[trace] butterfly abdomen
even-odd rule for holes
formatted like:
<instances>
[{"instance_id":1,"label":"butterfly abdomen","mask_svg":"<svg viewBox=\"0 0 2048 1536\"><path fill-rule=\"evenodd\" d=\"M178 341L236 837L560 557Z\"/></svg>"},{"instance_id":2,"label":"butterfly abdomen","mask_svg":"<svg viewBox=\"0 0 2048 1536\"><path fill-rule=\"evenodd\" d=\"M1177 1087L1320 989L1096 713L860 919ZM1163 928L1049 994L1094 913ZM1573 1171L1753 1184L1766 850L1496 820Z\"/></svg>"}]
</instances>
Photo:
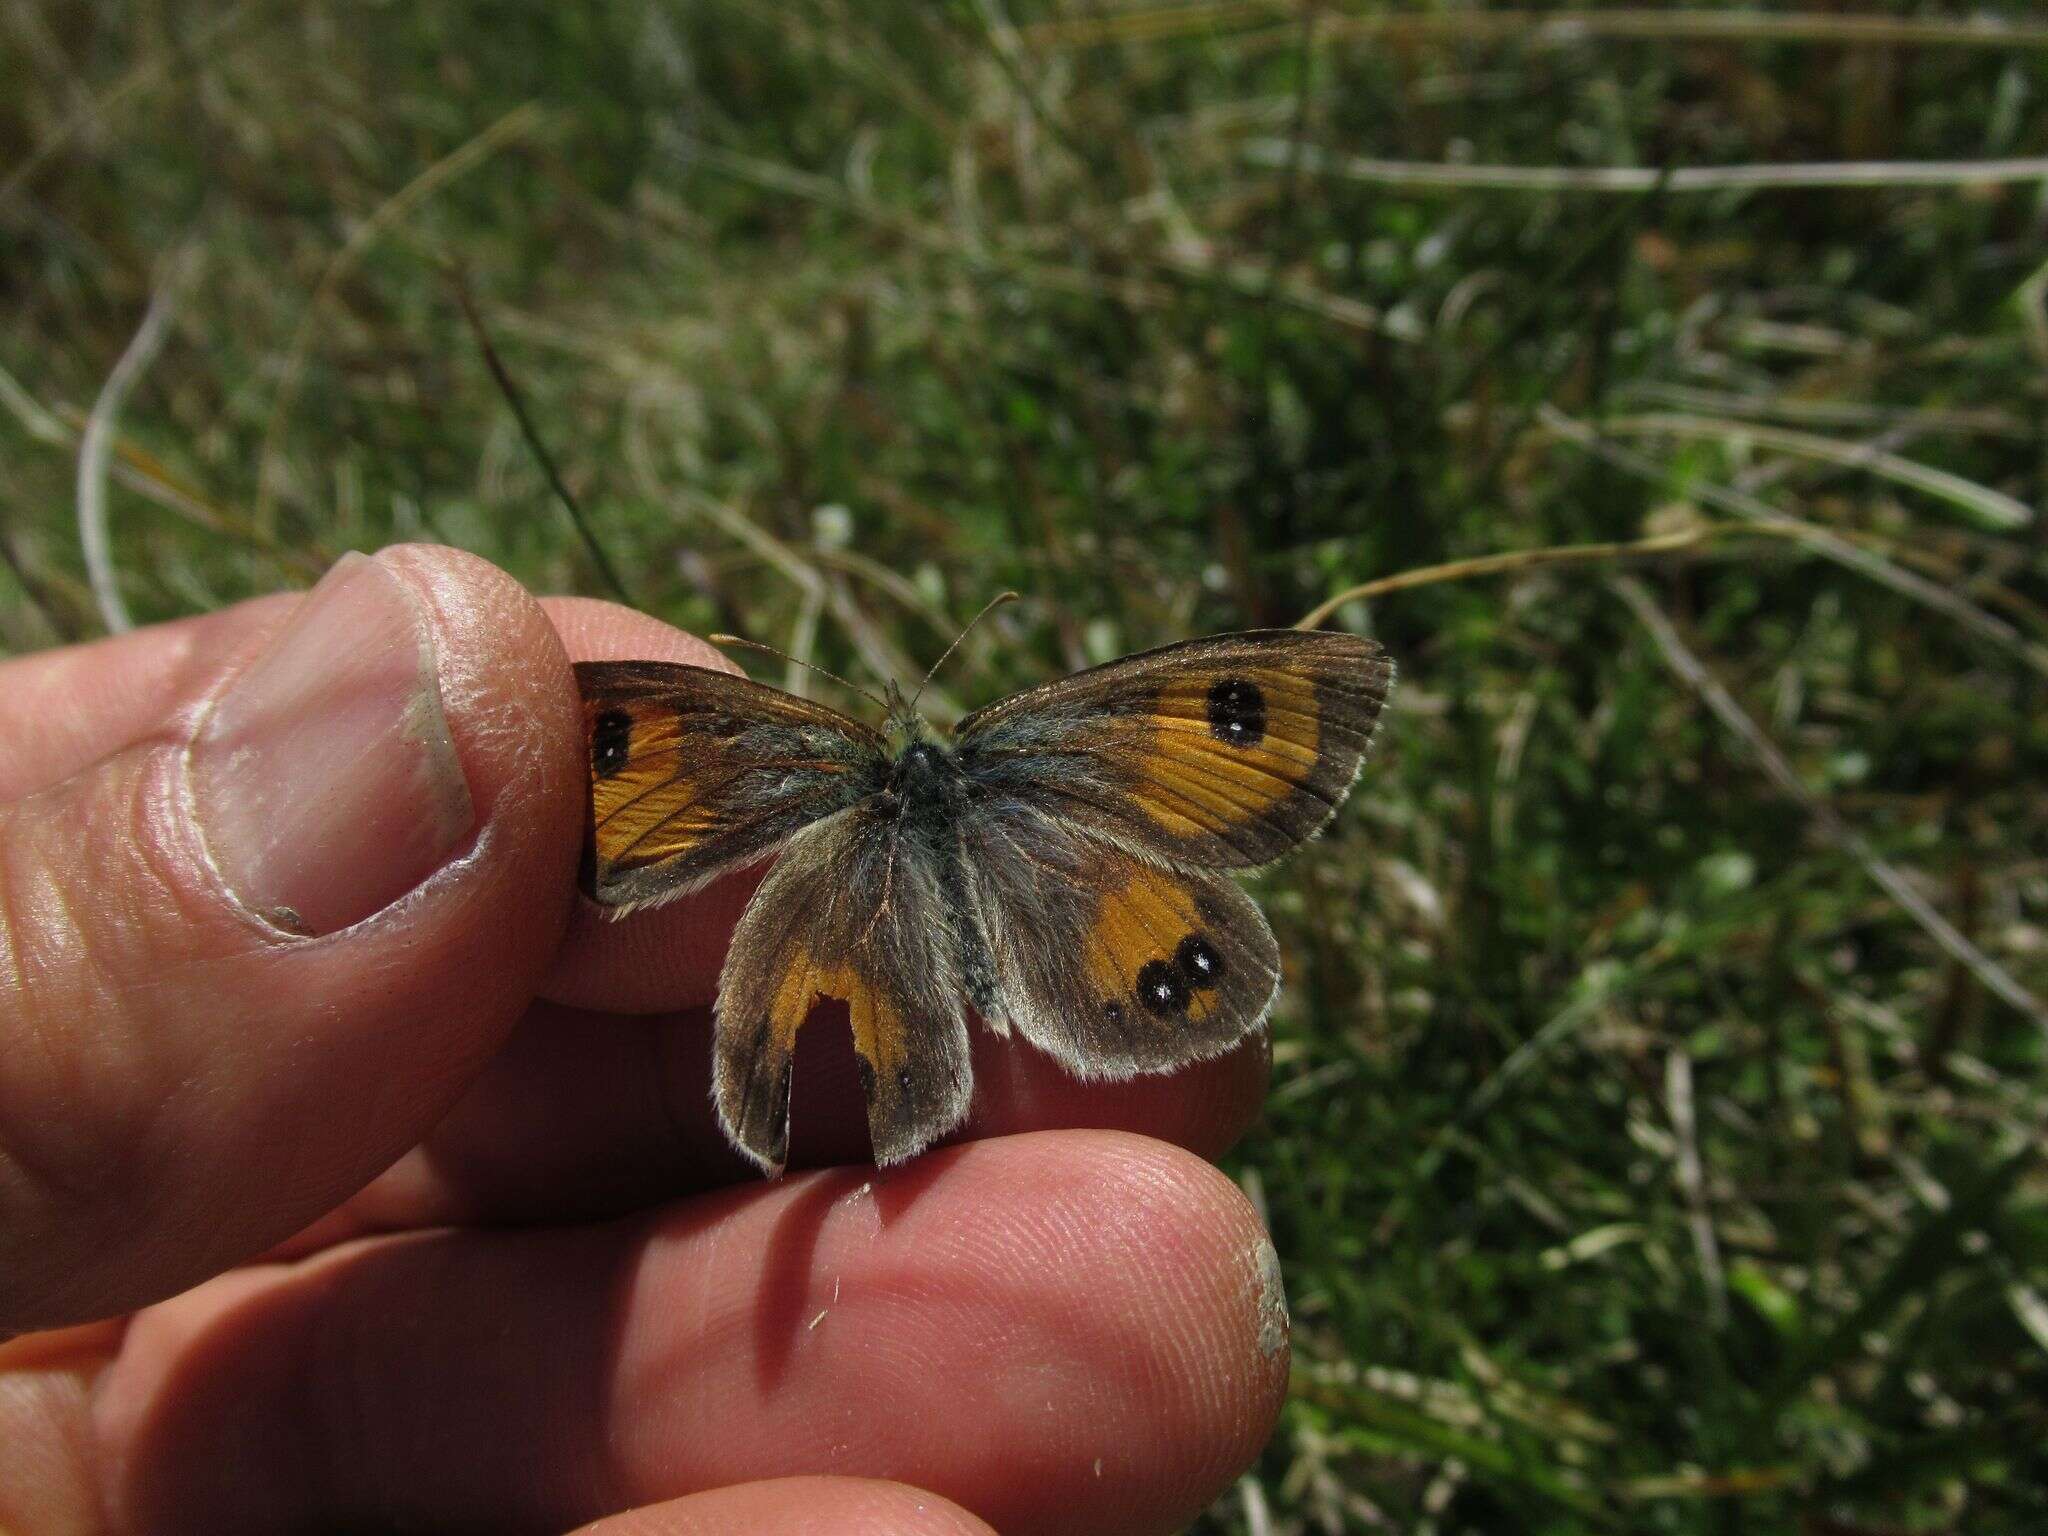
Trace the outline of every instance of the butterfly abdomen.
<instances>
[{"instance_id":1,"label":"butterfly abdomen","mask_svg":"<svg viewBox=\"0 0 2048 1536\"><path fill-rule=\"evenodd\" d=\"M906 747L891 766L888 778L870 804L876 814L899 824L905 852L934 879L960 965L960 980L971 1007L1001 1028L1000 1016L995 1013L996 986L993 962L972 914L971 896L963 864L962 819L970 813L970 784L966 766L946 747L921 739Z\"/></svg>"}]
</instances>

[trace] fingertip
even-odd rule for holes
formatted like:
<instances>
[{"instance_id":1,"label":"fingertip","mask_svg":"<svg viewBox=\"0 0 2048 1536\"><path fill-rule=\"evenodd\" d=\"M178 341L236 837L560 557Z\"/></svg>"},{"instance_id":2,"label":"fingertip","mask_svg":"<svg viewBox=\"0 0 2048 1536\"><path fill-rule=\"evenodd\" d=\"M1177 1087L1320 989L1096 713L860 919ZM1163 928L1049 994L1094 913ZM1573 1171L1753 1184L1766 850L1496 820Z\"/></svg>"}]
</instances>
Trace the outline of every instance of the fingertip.
<instances>
[{"instance_id":1,"label":"fingertip","mask_svg":"<svg viewBox=\"0 0 2048 1536\"><path fill-rule=\"evenodd\" d=\"M648 660L688 664L731 673L741 670L722 652L704 640L652 616L616 603L583 596L542 597L539 602L573 661Z\"/></svg>"},{"instance_id":2,"label":"fingertip","mask_svg":"<svg viewBox=\"0 0 2048 1536\"><path fill-rule=\"evenodd\" d=\"M716 1370L734 1434L711 1458L740 1477L814 1470L887 1471L942 1493L1007 1533L1162 1533L1182 1529L1258 1456L1283 1404L1288 1369L1286 1313L1271 1245L1243 1192L1210 1164L1178 1148L1126 1132L1064 1131L1013 1136L943 1149L896 1168L789 1175L775 1185L723 1196L691 1217L689 1231L718 1234L701 1249L661 1223L634 1282L645 1303L619 1337L618 1422L639 1426L613 1445L628 1486L656 1486L672 1464L675 1422L660 1406L682 1372L706 1372L703 1336L745 1340ZM706 1266L732 1266L747 1298L678 1324L675 1310L716 1280ZM913 1402L917 1411L857 1406Z\"/></svg>"},{"instance_id":3,"label":"fingertip","mask_svg":"<svg viewBox=\"0 0 2048 1536\"><path fill-rule=\"evenodd\" d=\"M608 1517L581 1528L572 1536L996 1536L992 1527L944 1498L897 1482L851 1477L795 1477L738 1484Z\"/></svg>"},{"instance_id":4,"label":"fingertip","mask_svg":"<svg viewBox=\"0 0 2048 1536\"><path fill-rule=\"evenodd\" d=\"M431 614L438 643L439 681L443 704L483 817L508 794L507 809L526 817L539 812L545 824L532 828L571 861L580 845L583 787L581 721L565 647L540 602L506 572L478 557L447 547L415 544L390 547L375 557L409 583Z\"/></svg>"},{"instance_id":5,"label":"fingertip","mask_svg":"<svg viewBox=\"0 0 2048 1536\"><path fill-rule=\"evenodd\" d=\"M1129 1505L1125 1522L1104 1522L1112 1530L1178 1530L1222 1492L1265 1447L1284 1404L1290 1364L1290 1321L1276 1249L1244 1192L1214 1165L1184 1149L1126 1131L1041 1132L985 1144L1004 1153L1003 1176L1040 1215L1016 1262L1061 1274L1073 1308L1117 1317L1116 1342L1131 1356L1127 1367L1153 1397L1132 1441L1110 1439L1099 1470L1073 1478L1071 1494L1082 1499L1106 1476L1121 1479Z\"/></svg>"}]
</instances>

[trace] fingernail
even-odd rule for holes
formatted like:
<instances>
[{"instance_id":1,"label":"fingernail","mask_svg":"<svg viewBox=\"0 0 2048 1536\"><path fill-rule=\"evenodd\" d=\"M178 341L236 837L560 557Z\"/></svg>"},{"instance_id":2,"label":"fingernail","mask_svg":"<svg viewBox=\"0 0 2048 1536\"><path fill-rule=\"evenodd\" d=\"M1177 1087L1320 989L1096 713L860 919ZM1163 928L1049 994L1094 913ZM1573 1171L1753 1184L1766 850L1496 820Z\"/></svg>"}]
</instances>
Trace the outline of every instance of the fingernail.
<instances>
[{"instance_id":1,"label":"fingernail","mask_svg":"<svg viewBox=\"0 0 2048 1536\"><path fill-rule=\"evenodd\" d=\"M282 633L228 686L199 733L191 757L196 807L211 857L241 902L281 928L305 934L333 933L380 910L419 884L467 841L475 808L444 718L433 633L421 604L399 576L375 559L346 555L302 601Z\"/></svg>"}]
</instances>

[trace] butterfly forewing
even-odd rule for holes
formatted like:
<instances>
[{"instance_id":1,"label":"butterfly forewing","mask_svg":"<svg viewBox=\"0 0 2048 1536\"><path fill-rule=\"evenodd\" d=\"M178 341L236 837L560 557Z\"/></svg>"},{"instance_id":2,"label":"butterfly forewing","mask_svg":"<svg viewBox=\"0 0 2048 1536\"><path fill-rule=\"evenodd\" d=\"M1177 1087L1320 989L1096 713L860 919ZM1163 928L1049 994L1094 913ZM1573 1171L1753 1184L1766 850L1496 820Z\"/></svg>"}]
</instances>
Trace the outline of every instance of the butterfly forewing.
<instances>
[{"instance_id":1,"label":"butterfly forewing","mask_svg":"<svg viewBox=\"0 0 2048 1536\"><path fill-rule=\"evenodd\" d=\"M964 719L955 732L962 761L979 782L1167 862L1214 868L1248 868L1270 862L1315 833L1341 803L1358 771L1392 682L1393 666L1377 643L1352 635L1285 630L1251 632L1186 642L1107 664L1005 699Z\"/></svg>"},{"instance_id":2,"label":"butterfly forewing","mask_svg":"<svg viewBox=\"0 0 2048 1536\"><path fill-rule=\"evenodd\" d=\"M697 888L719 873L759 859L804 827L865 797L885 767L884 740L874 729L827 708L738 676L687 665L649 662L593 662L575 667L584 706L592 817L585 870L585 888L600 904L622 908L658 902Z\"/></svg>"}]
</instances>

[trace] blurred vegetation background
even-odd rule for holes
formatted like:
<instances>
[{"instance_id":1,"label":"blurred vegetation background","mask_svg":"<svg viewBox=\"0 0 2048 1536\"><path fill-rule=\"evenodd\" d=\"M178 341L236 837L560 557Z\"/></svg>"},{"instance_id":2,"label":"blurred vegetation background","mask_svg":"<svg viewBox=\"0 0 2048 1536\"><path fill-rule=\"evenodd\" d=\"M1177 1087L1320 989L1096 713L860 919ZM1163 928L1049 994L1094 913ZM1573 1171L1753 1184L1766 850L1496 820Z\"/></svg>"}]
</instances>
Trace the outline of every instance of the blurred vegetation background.
<instances>
[{"instance_id":1,"label":"blurred vegetation background","mask_svg":"<svg viewBox=\"0 0 2048 1536\"><path fill-rule=\"evenodd\" d=\"M943 680L941 712L1078 665L1192 633L1290 621L1361 582L1330 622L1378 634L1404 668L1384 745L1340 825L1265 885L1288 958L1268 1119L1233 1165L1274 1226L1297 1324L1290 1408L1263 1461L1204 1521L1205 1532L2037 1532L2048 1527L2048 1191L2040 1163L2048 958L2048 205L2048 24L1916 3L1763 11L1094 0L602 0L589 4L6 0L0 19L0 645L17 652L98 634L109 595L146 623L310 580L338 550L430 537L488 555L538 589L614 594L693 629L742 631L857 676L914 676L991 593L1018 588ZM96 603L75 507L81 436L109 465L104 599ZM557 502L464 313L465 292L584 515Z\"/></svg>"}]
</instances>

